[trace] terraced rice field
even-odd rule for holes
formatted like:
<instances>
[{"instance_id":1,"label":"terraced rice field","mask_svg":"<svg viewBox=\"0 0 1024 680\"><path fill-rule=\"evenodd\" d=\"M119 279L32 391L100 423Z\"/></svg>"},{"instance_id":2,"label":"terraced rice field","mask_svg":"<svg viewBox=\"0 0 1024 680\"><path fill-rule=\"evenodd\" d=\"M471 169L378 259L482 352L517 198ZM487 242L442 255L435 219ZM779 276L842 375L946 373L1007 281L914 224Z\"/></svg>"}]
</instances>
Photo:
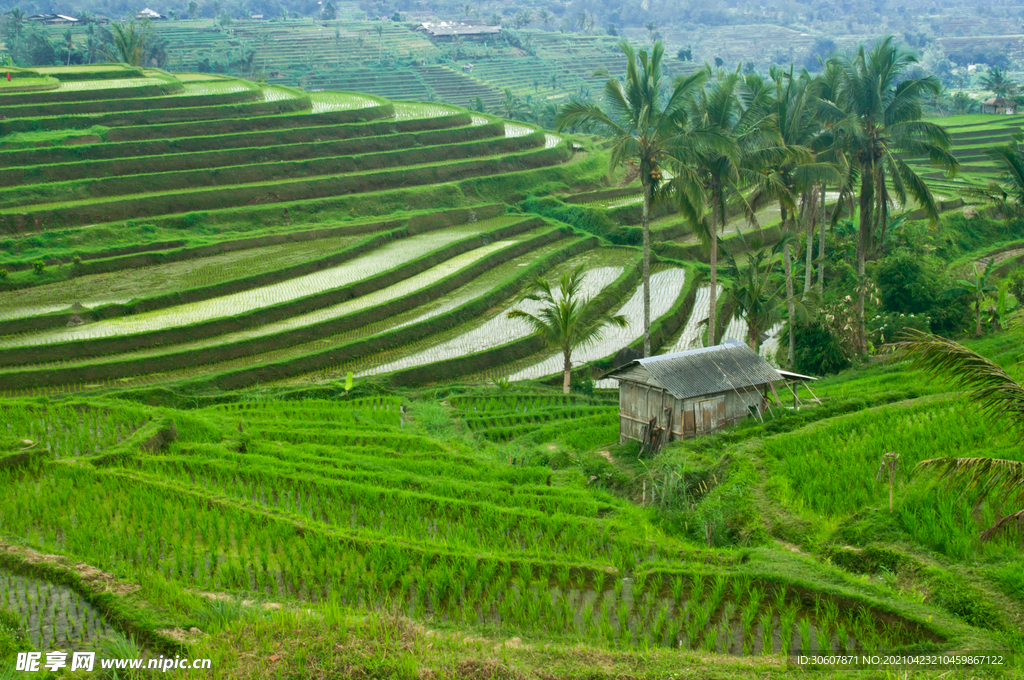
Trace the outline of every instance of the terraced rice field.
<instances>
[{"instance_id":1,"label":"terraced rice field","mask_svg":"<svg viewBox=\"0 0 1024 680\"><path fill-rule=\"evenodd\" d=\"M252 85L243 81L235 80L210 80L208 81L191 81L184 83L183 89L179 96L211 95L218 94L225 94L248 91L252 89ZM270 101L274 99L267 99L265 91L265 100Z\"/></svg>"},{"instance_id":2,"label":"terraced rice field","mask_svg":"<svg viewBox=\"0 0 1024 680\"><path fill-rule=\"evenodd\" d=\"M304 262L317 255L342 249L358 241L362 237L353 235L248 249L225 254L123 271L77 277L66 282L6 292L0 299L0 320L44 314L70 308L74 304L90 308L205 286Z\"/></svg>"},{"instance_id":3,"label":"terraced rice field","mask_svg":"<svg viewBox=\"0 0 1024 680\"><path fill-rule=\"evenodd\" d=\"M599 340L576 352L573 357L574 365L578 365L612 355L620 349L628 345L643 334L643 299L642 286L639 286L626 303L612 313L627 317L627 327L609 327L604 330ZM651 318L656 319L668 312L683 290L686 278L686 270L679 268L672 268L651 273ZM560 373L563 368L563 357L559 354L552 354L543 360L513 373L508 377L512 381L529 380Z\"/></svg>"},{"instance_id":4,"label":"terraced rice field","mask_svg":"<svg viewBox=\"0 0 1024 680\"><path fill-rule=\"evenodd\" d=\"M287 382L292 383L308 380L316 382L324 382L341 379L351 370L361 376L376 375L429 364L460 357L491 349L528 336L531 332L529 326L522 321L508 318L504 312L514 307L530 310L532 302L519 303L513 298L504 302L500 311L485 318L448 331L439 338L430 338L390 354L399 354L399 358L391 358L387 355L372 356ZM544 277L550 282L556 282L562 273L580 265L585 266L584 296L594 296L618 278L631 254L626 251L609 250L583 254L560 265ZM507 265L505 270L525 266L527 262L518 262ZM496 279L506 272L496 272L492 278ZM457 294L452 302L462 297Z\"/></svg>"},{"instance_id":5,"label":"terraced rice field","mask_svg":"<svg viewBox=\"0 0 1024 680\"><path fill-rule=\"evenodd\" d=\"M66 81L83 89L94 83L119 88L108 106L106 139L71 147L0 150L0 172L11 179L2 190L4 247L0 267L10 273L0 286L0 384L15 394L34 394L37 389L67 391L117 384L148 384L226 375L249 383L307 375L306 365L330 367L348 352L355 359L392 352L416 355L415 344L466 321L466 310L509 303L536 276L595 245L545 220L510 214L487 197L504 198L501 183L485 178L511 172L510 177L570 177L590 166L569 158L562 137L439 103L398 102L346 92L317 92L304 96L289 88L265 87L257 100L226 99L258 88L242 80L185 78L158 106L136 105L131 91L154 79L115 78L117 70L98 71L100 77L72 79ZM57 224L66 230L58 237L70 244L60 260L42 261L42 278L34 272L35 237ZM120 242L115 229L96 222L130 220L171 245L153 247ZM475 199L454 198L460 182L473 182ZM457 210L437 211L437 201Z\"/></svg>"},{"instance_id":6,"label":"terraced rice field","mask_svg":"<svg viewBox=\"0 0 1024 680\"><path fill-rule=\"evenodd\" d=\"M146 332L198 323L284 303L303 297L340 287L368 278L448 245L457 240L481 233L496 223L509 222L509 218L496 218L495 222L477 222L459 227L429 233L390 243L368 254L335 267L273 285L260 287L183 306L176 306L128 317L93 323L86 326L22 335L0 342L0 347L43 344Z\"/></svg>"},{"instance_id":7,"label":"terraced rice field","mask_svg":"<svg viewBox=\"0 0 1024 680\"><path fill-rule=\"evenodd\" d=\"M0 569L0 606L16 614L25 624L28 641L40 649L56 649L72 647L77 650L96 649L101 640L114 631L99 611L68 586L54 583Z\"/></svg>"},{"instance_id":8,"label":"terraced rice field","mask_svg":"<svg viewBox=\"0 0 1024 680\"><path fill-rule=\"evenodd\" d=\"M146 86L147 85L158 84L163 81L150 78L128 78L124 79L113 79L70 81L59 82L58 91L63 92L73 92L85 90L97 90L119 88L130 88Z\"/></svg>"},{"instance_id":9,"label":"terraced rice field","mask_svg":"<svg viewBox=\"0 0 1024 680\"><path fill-rule=\"evenodd\" d=\"M608 494L596 496L581 486L548 486L553 472L545 466L520 467L494 463L406 429L407 405L392 396L345 401L233 402L174 414L179 436L165 450L134 458L132 467L91 465L88 452L75 456L76 465L51 465L26 494L26 479L0 468L0 531L30 538L42 550L66 554L103 570L130 569L204 591L232 590L266 598L372 606L386 600L412 619L442 619L464 626L500 625L504 634L544 630L546 635L605 645L679 648L738 655L893 648L930 638L921 624L890 616L883 626L867 603L793 589L765 574L757 553L747 561L716 553L714 574L688 544L654 530L636 506ZM523 424L606 417L609 402L585 398L518 395L499 402L460 398L453 405L473 428L499 434L506 414L515 412ZM76 617L52 636L58 640L106 632L104 618L61 589L0 573L0 594L40 620L33 632L46 641L53 628L53 603L76 608ZM49 430L62 430L68 413L47 414ZM39 415L14 406L10 411L19 424ZM148 427L169 421L162 415Z\"/></svg>"},{"instance_id":10,"label":"terraced rice field","mask_svg":"<svg viewBox=\"0 0 1024 680\"><path fill-rule=\"evenodd\" d=\"M311 97L313 102L313 113L323 113L333 111L341 111L366 108L379 105L380 100L348 93L324 92L320 93L313 93Z\"/></svg>"},{"instance_id":11,"label":"terraced rice field","mask_svg":"<svg viewBox=\"0 0 1024 680\"><path fill-rule=\"evenodd\" d=\"M398 120L407 120L438 117L452 115L458 113L460 109L450 106L426 103L408 102L394 102L395 115Z\"/></svg>"}]
</instances>

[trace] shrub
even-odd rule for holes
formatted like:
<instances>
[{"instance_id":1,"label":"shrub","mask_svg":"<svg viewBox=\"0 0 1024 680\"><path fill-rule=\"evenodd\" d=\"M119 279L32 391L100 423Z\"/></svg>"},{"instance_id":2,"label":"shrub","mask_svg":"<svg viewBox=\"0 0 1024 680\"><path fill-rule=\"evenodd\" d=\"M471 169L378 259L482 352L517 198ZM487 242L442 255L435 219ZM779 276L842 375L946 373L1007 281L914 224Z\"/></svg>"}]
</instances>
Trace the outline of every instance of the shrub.
<instances>
[{"instance_id":1,"label":"shrub","mask_svg":"<svg viewBox=\"0 0 1024 680\"><path fill-rule=\"evenodd\" d=\"M27 642L27 637L18 617L8 610L0 606L0 661L12 659L17 652L23 651Z\"/></svg>"},{"instance_id":2,"label":"shrub","mask_svg":"<svg viewBox=\"0 0 1024 680\"><path fill-rule=\"evenodd\" d=\"M822 375L830 373L837 373L849 367L851 362L844 352L839 340L818 319L806 324L802 324L795 327L795 339L794 366L796 371L812 375Z\"/></svg>"},{"instance_id":3,"label":"shrub","mask_svg":"<svg viewBox=\"0 0 1024 680\"><path fill-rule=\"evenodd\" d=\"M33 266L34 272L38 275L43 273L45 269L45 262L41 260L36 260L38 261L33 262Z\"/></svg>"},{"instance_id":4,"label":"shrub","mask_svg":"<svg viewBox=\"0 0 1024 680\"><path fill-rule=\"evenodd\" d=\"M889 312L876 315L868 324L868 333L880 344L888 343L901 334L904 330L911 329L926 332L931 331L931 318L924 314L909 314Z\"/></svg>"},{"instance_id":5,"label":"shrub","mask_svg":"<svg viewBox=\"0 0 1024 680\"><path fill-rule=\"evenodd\" d=\"M1007 278L1009 292L1014 295L1020 305L1024 305L1024 267L1017 267Z\"/></svg>"},{"instance_id":6,"label":"shrub","mask_svg":"<svg viewBox=\"0 0 1024 680\"><path fill-rule=\"evenodd\" d=\"M879 262L875 270L875 275L882 303L882 307L885 311L905 314L921 314L930 310L936 302L940 291L939 275L931 261L918 255L901 249Z\"/></svg>"},{"instance_id":7,"label":"shrub","mask_svg":"<svg viewBox=\"0 0 1024 680\"><path fill-rule=\"evenodd\" d=\"M934 600L938 604L970 625L983 628L994 629L1002 628L1002 617L1000 613L993 605L986 601L982 593L962 580L950 575L944 575L934 579L932 592Z\"/></svg>"},{"instance_id":8,"label":"shrub","mask_svg":"<svg viewBox=\"0 0 1024 680\"><path fill-rule=\"evenodd\" d=\"M8 271L5 269L0 269L0 280L6 279L8 276Z\"/></svg>"}]
</instances>

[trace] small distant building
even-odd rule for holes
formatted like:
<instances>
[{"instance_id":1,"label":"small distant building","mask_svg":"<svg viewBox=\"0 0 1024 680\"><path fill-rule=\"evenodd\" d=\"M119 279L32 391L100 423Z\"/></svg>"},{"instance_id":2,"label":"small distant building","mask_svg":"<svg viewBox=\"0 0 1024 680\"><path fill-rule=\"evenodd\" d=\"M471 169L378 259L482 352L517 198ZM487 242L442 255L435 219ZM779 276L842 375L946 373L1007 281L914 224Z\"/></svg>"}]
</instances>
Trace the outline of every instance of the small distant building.
<instances>
[{"instance_id":1,"label":"small distant building","mask_svg":"<svg viewBox=\"0 0 1024 680\"><path fill-rule=\"evenodd\" d=\"M79 23L79 19L73 16L56 14L38 14L27 17L27 20L48 25L74 25Z\"/></svg>"},{"instance_id":2,"label":"small distant building","mask_svg":"<svg viewBox=\"0 0 1024 680\"><path fill-rule=\"evenodd\" d=\"M148 8L145 8L135 15L135 19L147 19L156 21L163 20L167 20L168 17L152 10Z\"/></svg>"},{"instance_id":3,"label":"small distant building","mask_svg":"<svg viewBox=\"0 0 1024 680\"><path fill-rule=\"evenodd\" d=\"M727 340L721 345L638 359L610 372L606 377L618 380L620 403L619 411L620 443L632 438L648 444L654 439L652 432L659 431L661 439L655 448L670 441L704 435L734 424L749 416L763 414L772 385L787 378L748 346L735 340Z\"/></svg>"},{"instance_id":4,"label":"small distant building","mask_svg":"<svg viewBox=\"0 0 1024 680\"><path fill-rule=\"evenodd\" d=\"M264 15L262 14L252 14L250 18L251 20L258 21L263 21L264 19Z\"/></svg>"},{"instance_id":5,"label":"small distant building","mask_svg":"<svg viewBox=\"0 0 1024 680\"><path fill-rule=\"evenodd\" d=\"M500 34L501 26L490 26L481 21L473 20L458 22L450 22L446 21L436 22L424 22L416 30L425 33L432 39L439 41L449 41L454 40L456 36L468 39L482 40Z\"/></svg>"},{"instance_id":6,"label":"small distant building","mask_svg":"<svg viewBox=\"0 0 1024 680\"><path fill-rule=\"evenodd\" d=\"M1016 101L1000 97L993 97L984 101L981 106L981 113L986 114L1014 114L1018 104Z\"/></svg>"},{"instance_id":7,"label":"small distant building","mask_svg":"<svg viewBox=\"0 0 1024 680\"><path fill-rule=\"evenodd\" d=\"M473 65L468 63L463 65L462 70L467 73L471 73L473 70Z\"/></svg>"}]
</instances>

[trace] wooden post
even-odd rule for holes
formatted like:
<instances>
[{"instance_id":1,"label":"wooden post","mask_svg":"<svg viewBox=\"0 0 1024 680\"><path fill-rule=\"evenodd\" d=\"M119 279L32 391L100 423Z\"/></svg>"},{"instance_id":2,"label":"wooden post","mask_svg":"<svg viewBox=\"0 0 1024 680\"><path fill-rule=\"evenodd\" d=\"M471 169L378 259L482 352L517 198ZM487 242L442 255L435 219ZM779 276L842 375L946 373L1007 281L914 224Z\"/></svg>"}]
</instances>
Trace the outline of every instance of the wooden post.
<instances>
[{"instance_id":1,"label":"wooden post","mask_svg":"<svg viewBox=\"0 0 1024 680\"><path fill-rule=\"evenodd\" d=\"M894 487L896 468L900 455L892 452L883 453L882 463L876 476L877 480L881 475L883 470L887 470L889 491L889 511L891 515L893 511L893 503Z\"/></svg>"}]
</instances>

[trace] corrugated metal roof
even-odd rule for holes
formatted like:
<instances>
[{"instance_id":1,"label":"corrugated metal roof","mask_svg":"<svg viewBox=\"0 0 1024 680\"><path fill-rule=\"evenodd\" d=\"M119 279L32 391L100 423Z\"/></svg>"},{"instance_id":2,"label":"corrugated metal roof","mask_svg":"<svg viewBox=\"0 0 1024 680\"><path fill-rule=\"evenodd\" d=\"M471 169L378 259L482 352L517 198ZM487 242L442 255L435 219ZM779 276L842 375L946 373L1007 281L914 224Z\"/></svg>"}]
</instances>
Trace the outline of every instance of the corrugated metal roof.
<instances>
[{"instance_id":1,"label":"corrugated metal roof","mask_svg":"<svg viewBox=\"0 0 1024 680\"><path fill-rule=\"evenodd\" d=\"M721 345L639 359L608 374L612 378L634 366L641 366L678 399L682 399L734 390L741 390L782 380L782 376L765 360L743 343L733 340L727 340Z\"/></svg>"}]
</instances>

